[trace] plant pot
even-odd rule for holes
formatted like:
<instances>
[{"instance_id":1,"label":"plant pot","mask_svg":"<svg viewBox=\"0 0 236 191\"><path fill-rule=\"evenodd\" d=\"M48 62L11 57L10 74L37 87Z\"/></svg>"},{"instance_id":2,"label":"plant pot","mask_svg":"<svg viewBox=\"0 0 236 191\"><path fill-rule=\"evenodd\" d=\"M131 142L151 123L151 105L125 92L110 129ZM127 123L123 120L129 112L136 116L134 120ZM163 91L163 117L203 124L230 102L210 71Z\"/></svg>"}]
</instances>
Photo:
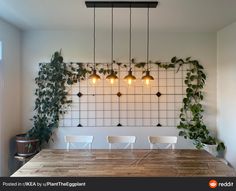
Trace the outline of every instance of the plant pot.
<instances>
[{"instance_id":1,"label":"plant pot","mask_svg":"<svg viewBox=\"0 0 236 191\"><path fill-rule=\"evenodd\" d=\"M39 140L34 138L30 138L26 137L26 134L18 134L20 135L16 135L16 149L17 155L26 157L29 156L33 155L38 152L39 146Z\"/></svg>"},{"instance_id":2,"label":"plant pot","mask_svg":"<svg viewBox=\"0 0 236 191\"><path fill-rule=\"evenodd\" d=\"M216 144L212 145L206 144L204 144L203 149L210 153L212 155L216 157L218 155L217 146Z\"/></svg>"}]
</instances>

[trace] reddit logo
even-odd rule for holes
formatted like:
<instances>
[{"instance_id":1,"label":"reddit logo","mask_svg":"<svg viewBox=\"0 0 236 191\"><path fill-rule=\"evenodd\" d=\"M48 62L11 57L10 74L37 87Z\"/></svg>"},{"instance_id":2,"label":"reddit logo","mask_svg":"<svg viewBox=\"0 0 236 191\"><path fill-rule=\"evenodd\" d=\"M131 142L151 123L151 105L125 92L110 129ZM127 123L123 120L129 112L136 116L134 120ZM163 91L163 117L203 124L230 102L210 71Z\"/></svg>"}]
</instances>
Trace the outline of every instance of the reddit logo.
<instances>
[{"instance_id":1,"label":"reddit logo","mask_svg":"<svg viewBox=\"0 0 236 191\"><path fill-rule=\"evenodd\" d=\"M218 186L218 182L215 180L213 179L209 181L209 187L212 188L216 188Z\"/></svg>"}]
</instances>

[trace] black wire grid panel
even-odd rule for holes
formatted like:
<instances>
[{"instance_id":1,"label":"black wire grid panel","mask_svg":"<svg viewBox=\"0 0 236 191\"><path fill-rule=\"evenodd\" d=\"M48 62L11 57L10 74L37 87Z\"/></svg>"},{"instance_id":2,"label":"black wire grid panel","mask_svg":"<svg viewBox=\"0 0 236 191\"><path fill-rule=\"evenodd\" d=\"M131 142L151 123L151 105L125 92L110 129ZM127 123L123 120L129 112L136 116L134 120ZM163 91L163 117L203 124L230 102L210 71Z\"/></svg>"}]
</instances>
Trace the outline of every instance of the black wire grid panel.
<instances>
[{"instance_id":1,"label":"black wire grid panel","mask_svg":"<svg viewBox=\"0 0 236 191\"><path fill-rule=\"evenodd\" d=\"M82 82L67 87L69 91L68 95L72 99L72 103L68 112L61 117L59 127L112 127L117 126L140 127L175 127L179 122L179 117L180 109L183 105L182 101L185 94L186 87L184 81L188 67L189 66L183 66L177 73L177 69L163 69L152 65L151 74L155 79L148 86L141 81L142 73L141 69L134 68L133 71L137 79L132 85L128 85L126 81L122 79L127 73L127 69L119 67L115 68L118 72L119 79L112 85L105 78L105 76L101 75L101 80L93 86L88 80L80 81Z\"/></svg>"}]
</instances>

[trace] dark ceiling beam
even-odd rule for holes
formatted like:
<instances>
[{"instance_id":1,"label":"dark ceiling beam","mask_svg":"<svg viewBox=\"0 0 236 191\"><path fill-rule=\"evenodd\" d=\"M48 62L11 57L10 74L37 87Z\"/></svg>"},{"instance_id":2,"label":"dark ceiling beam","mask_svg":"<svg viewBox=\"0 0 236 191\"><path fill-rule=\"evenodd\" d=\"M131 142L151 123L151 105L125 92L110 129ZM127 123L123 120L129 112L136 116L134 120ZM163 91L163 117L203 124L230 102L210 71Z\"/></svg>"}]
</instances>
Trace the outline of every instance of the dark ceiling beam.
<instances>
[{"instance_id":1,"label":"dark ceiling beam","mask_svg":"<svg viewBox=\"0 0 236 191\"><path fill-rule=\"evenodd\" d=\"M95 8L93 7L100 8L112 8L110 7L119 8L149 8L156 8L158 4L158 1L85 1L86 7L89 8Z\"/></svg>"}]
</instances>

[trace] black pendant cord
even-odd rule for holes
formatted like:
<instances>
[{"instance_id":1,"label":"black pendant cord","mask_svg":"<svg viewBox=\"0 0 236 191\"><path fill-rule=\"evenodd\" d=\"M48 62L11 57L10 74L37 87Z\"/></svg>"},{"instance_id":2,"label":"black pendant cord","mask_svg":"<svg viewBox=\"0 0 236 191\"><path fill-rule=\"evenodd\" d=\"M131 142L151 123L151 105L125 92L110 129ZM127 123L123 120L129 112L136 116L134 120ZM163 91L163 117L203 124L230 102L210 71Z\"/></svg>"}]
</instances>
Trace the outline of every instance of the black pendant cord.
<instances>
[{"instance_id":1,"label":"black pendant cord","mask_svg":"<svg viewBox=\"0 0 236 191\"><path fill-rule=\"evenodd\" d=\"M95 5L94 7L94 15L92 16L94 16L93 20L94 18L94 23L93 30L94 28L93 33L93 42L94 40L93 44L94 48L93 46L93 56L94 70L96 69L95 56L95 52L96 54L95 49L95 44L96 46L95 41L96 35L95 37L96 32L95 27L96 27L95 23L96 25L95 21L96 23L95 14Z\"/></svg>"},{"instance_id":2,"label":"black pendant cord","mask_svg":"<svg viewBox=\"0 0 236 191\"><path fill-rule=\"evenodd\" d=\"M130 23L129 36L129 66L131 70L131 47L132 49L131 44L132 43L131 34L132 30L131 25L131 5L130 8L130 13L129 11L130 15L130 21L129 25Z\"/></svg>"},{"instance_id":3,"label":"black pendant cord","mask_svg":"<svg viewBox=\"0 0 236 191\"><path fill-rule=\"evenodd\" d=\"M111 68L113 72L113 47L114 49L113 44L113 8L112 6L111 13Z\"/></svg>"},{"instance_id":4,"label":"black pendant cord","mask_svg":"<svg viewBox=\"0 0 236 191\"><path fill-rule=\"evenodd\" d=\"M147 53L146 51L147 57L147 61L146 59L147 67L147 72L149 69L148 67L149 63L149 8L148 6L147 13Z\"/></svg>"}]
</instances>

